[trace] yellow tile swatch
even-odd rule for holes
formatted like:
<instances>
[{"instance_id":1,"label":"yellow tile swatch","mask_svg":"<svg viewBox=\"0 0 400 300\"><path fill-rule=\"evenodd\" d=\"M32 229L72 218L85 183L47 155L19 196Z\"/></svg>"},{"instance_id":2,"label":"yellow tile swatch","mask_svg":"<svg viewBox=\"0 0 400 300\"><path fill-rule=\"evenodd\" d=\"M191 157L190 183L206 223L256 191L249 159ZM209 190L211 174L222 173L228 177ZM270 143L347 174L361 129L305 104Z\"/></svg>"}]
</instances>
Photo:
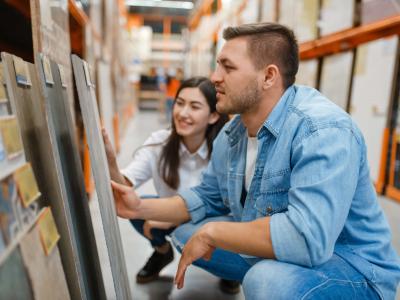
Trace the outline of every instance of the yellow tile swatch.
<instances>
[{"instance_id":1,"label":"yellow tile swatch","mask_svg":"<svg viewBox=\"0 0 400 300\"><path fill-rule=\"evenodd\" d=\"M37 183L30 163L28 163L23 166L14 172L14 178L16 182L19 194L22 200L24 207L27 207L41 195L37 185Z\"/></svg>"},{"instance_id":2,"label":"yellow tile swatch","mask_svg":"<svg viewBox=\"0 0 400 300\"><path fill-rule=\"evenodd\" d=\"M47 207L43 212L39 218L37 222L42 245L47 256L51 253L60 238L50 207Z\"/></svg>"},{"instance_id":3,"label":"yellow tile swatch","mask_svg":"<svg viewBox=\"0 0 400 300\"><path fill-rule=\"evenodd\" d=\"M0 117L0 133L2 136L3 143L8 159L10 159L21 153L22 153L23 148L18 126L17 119L13 116L7 116L5 117Z\"/></svg>"}]
</instances>

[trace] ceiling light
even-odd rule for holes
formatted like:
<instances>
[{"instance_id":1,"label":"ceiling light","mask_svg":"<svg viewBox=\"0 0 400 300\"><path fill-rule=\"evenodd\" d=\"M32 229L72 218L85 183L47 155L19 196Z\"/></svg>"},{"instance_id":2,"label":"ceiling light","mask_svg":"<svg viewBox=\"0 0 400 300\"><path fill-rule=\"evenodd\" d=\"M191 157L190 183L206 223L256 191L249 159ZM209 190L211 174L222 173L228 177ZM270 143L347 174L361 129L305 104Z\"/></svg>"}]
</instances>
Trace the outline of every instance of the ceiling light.
<instances>
[{"instance_id":1,"label":"ceiling light","mask_svg":"<svg viewBox=\"0 0 400 300\"><path fill-rule=\"evenodd\" d=\"M129 6L151 7L171 8L180 9L185 9L189 10L193 8L193 3L188 1L170 1L150 0L126 0L126 5Z\"/></svg>"}]
</instances>

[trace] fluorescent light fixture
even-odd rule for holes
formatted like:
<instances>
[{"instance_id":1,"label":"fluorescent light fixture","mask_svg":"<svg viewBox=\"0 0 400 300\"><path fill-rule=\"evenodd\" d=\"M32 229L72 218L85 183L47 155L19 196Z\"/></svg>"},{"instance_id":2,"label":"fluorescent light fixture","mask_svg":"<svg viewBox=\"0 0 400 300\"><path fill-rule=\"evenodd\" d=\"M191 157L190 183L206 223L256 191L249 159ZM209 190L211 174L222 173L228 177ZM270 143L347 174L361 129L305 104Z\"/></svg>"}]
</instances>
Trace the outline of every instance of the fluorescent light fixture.
<instances>
[{"instance_id":1,"label":"fluorescent light fixture","mask_svg":"<svg viewBox=\"0 0 400 300\"><path fill-rule=\"evenodd\" d=\"M150 0L126 0L126 2L125 2L127 6L150 7L170 8L181 9L185 9L189 10L193 8L193 3L188 1L170 1Z\"/></svg>"}]
</instances>

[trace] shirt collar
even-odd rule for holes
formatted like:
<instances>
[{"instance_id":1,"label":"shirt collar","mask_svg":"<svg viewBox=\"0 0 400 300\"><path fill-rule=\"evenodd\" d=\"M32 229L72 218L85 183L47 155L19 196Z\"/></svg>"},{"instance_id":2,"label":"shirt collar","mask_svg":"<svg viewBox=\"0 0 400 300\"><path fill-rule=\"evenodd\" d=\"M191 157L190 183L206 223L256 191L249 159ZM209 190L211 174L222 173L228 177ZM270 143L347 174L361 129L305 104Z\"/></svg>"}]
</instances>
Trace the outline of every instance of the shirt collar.
<instances>
[{"instance_id":1,"label":"shirt collar","mask_svg":"<svg viewBox=\"0 0 400 300\"><path fill-rule=\"evenodd\" d=\"M281 129L286 119L286 114L290 105L293 101L297 89L293 85L286 89L286 90L267 118L263 125L266 129L270 131L275 137L278 137ZM262 130L260 130L259 133L260 134Z\"/></svg>"},{"instance_id":2,"label":"shirt collar","mask_svg":"<svg viewBox=\"0 0 400 300\"><path fill-rule=\"evenodd\" d=\"M208 159L208 149L207 140L205 139L199 148L195 153L190 153L190 152L184 144L182 141L180 144L180 155L186 155L190 157L191 156L198 155L202 160Z\"/></svg>"}]
</instances>

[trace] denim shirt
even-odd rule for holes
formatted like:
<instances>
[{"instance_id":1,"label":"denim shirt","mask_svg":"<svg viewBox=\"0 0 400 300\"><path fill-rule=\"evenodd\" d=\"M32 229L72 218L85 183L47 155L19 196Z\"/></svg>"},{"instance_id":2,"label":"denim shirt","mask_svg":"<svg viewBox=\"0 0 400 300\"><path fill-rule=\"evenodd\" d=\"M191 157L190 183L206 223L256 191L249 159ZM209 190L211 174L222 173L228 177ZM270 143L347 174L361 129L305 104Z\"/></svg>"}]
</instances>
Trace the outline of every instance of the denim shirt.
<instances>
[{"instance_id":1,"label":"denim shirt","mask_svg":"<svg viewBox=\"0 0 400 300\"><path fill-rule=\"evenodd\" d=\"M378 203L376 193L370 177L365 144L362 134L349 115L314 89L302 86L291 86L285 92L258 132L257 137L259 142L255 172L243 207L240 201L244 183L247 140L246 130L239 116L234 117L224 128L215 140L211 159L200 185L179 194L185 201L193 223L212 216L231 214L235 221L248 221L270 216L270 231L273 249L277 260L307 267L311 267L322 264L330 259L334 252L341 257L366 277L383 299L394 299L397 285L400 279L400 262L391 244L391 232L383 212ZM259 260L249 258L249 262L253 263Z\"/></svg>"}]
</instances>

